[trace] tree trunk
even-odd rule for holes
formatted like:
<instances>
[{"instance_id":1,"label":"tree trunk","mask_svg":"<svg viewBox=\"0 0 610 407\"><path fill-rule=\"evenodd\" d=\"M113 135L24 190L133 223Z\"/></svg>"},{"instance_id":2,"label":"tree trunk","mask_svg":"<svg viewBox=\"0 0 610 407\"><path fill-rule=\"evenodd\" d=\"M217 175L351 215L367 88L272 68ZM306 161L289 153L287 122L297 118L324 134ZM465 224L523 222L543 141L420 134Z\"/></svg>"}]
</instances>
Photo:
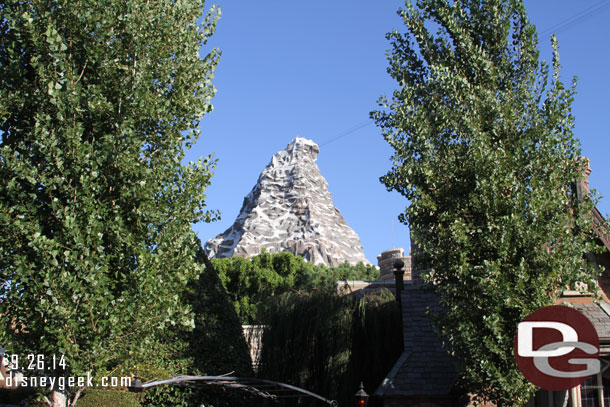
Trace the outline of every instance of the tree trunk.
<instances>
[{"instance_id":1,"label":"tree trunk","mask_svg":"<svg viewBox=\"0 0 610 407\"><path fill-rule=\"evenodd\" d=\"M55 390L52 394L52 402L53 402L52 406L55 407L68 407L67 404L67 398L65 394L59 391Z\"/></svg>"}]
</instances>

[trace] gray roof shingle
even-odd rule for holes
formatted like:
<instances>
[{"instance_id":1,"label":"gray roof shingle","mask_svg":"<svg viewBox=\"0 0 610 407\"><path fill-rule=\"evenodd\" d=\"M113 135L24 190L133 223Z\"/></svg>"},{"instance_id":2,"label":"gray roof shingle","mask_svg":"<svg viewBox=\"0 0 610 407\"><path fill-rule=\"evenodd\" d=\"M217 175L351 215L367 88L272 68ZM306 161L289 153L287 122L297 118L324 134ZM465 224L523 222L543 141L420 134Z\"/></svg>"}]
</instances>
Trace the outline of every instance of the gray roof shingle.
<instances>
[{"instance_id":1,"label":"gray roof shingle","mask_svg":"<svg viewBox=\"0 0 610 407\"><path fill-rule=\"evenodd\" d=\"M610 339L610 317L608 313L610 311L610 307L606 303L598 304L592 302L590 303L579 303L573 304L575 309L576 309L586 316L593 324L597 331L600 340L604 339ZM604 308L608 309L607 312Z\"/></svg>"},{"instance_id":2,"label":"gray roof shingle","mask_svg":"<svg viewBox=\"0 0 610 407\"><path fill-rule=\"evenodd\" d=\"M416 285L406 285L401 295L403 320L404 351L392 370L377 390L376 394L385 396L394 395L444 395L448 394L458 377L454 359L444 350L427 314L428 309L437 312L441 309L434 294Z\"/></svg>"}]
</instances>

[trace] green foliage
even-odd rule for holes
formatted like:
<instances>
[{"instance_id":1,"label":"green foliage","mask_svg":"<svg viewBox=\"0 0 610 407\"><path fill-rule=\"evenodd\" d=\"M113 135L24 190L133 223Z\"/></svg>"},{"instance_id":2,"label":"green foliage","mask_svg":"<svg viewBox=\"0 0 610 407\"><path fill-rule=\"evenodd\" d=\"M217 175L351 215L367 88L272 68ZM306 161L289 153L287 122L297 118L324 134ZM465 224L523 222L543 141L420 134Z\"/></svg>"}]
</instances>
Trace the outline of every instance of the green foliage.
<instances>
[{"instance_id":1,"label":"green foliage","mask_svg":"<svg viewBox=\"0 0 610 407\"><path fill-rule=\"evenodd\" d=\"M302 272L295 277L295 289L305 291L318 289L327 290L334 290L335 286L338 281L355 280L374 281L379 279L379 270L375 267L371 265L366 265L359 263L355 265L351 265L347 262L335 267L317 266L306 264Z\"/></svg>"},{"instance_id":2,"label":"green foliage","mask_svg":"<svg viewBox=\"0 0 610 407\"><path fill-rule=\"evenodd\" d=\"M190 347L194 356L194 364L199 374L216 375L231 373L240 376L252 376L252 369L248 346L244 339L240 322L238 316L232 307L216 271L213 265L207 258L201 249L198 253L199 260L205 264L206 270L192 286L189 292L189 301L193 306L195 314L195 328L189 342Z\"/></svg>"},{"instance_id":3,"label":"green foliage","mask_svg":"<svg viewBox=\"0 0 610 407\"><path fill-rule=\"evenodd\" d=\"M595 287L596 272L583 258L583 254L592 250L591 197L577 197L574 183L582 178L583 167L578 144L572 133L574 119L571 113L574 88L565 88L559 78L559 66L556 42L551 75L547 63L539 62L535 27L529 23L523 4L518 0L469 1L419 0L399 12L406 27L406 33L395 31L388 34L391 44L388 72L399 84L391 99L381 98L382 111L371 113L394 151L393 168L382 180L389 190L397 190L411 202L399 219L410 225L418 268L434 271L426 274L447 312L436 316L438 327L461 362L470 388L484 398L513 405L523 405L533 389L518 371L512 355L513 338L518 322L534 310L553 303L569 284L579 281Z\"/></svg>"},{"instance_id":4,"label":"green foliage","mask_svg":"<svg viewBox=\"0 0 610 407\"><path fill-rule=\"evenodd\" d=\"M359 298L352 296L340 296L331 292L318 291L307 293L286 293L278 297L270 309L264 322L267 327L263 336L263 347L258 376L296 385L331 399L337 399L340 405L351 405L359 382L363 381L367 389L374 389L379 385L402 351L400 313L393 294L386 290ZM300 405L309 405L307 400L302 400ZM287 405L295 405L294 400L289 400Z\"/></svg>"},{"instance_id":5,"label":"green foliage","mask_svg":"<svg viewBox=\"0 0 610 407\"><path fill-rule=\"evenodd\" d=\"M249 259L237 257L218 259L213 259L212 261L227 292L243 324L251 323L257 320L259 316L259 310L268 299L278 293L286 290L293 286L295 276L303 267L303 259L295 259L293 255L287 252L272 255L264 251L260 255Z\"/></svg>"},{"instance_id":6,"label":"green foliage","mask_svg":"<svg viewBox=\"0 0 610 407\"><path fill-rule=\"evenodd\" d=\"M0 313L10 329L0 330L0 341L11 353L66 354L71 375L98 374L108 366L144 353L154 332L169 326L193 325L190 307L180 301L180 293L188 281L200 275L202 267L194 260L198 246L190 226L195 222L212 220L216 215L204 209L205 192L215 164L211 157L183 166L184 149L198 138L197 121L213 108L209 101L215 91L211 79L220 54L216 49L200 59L200 47L214 31L219 12L216 8L201 18L205 3L201 0L172 2L135 0L6 1L0 4L0 208Z\"/></svg>"},{"instance_id":7,"label":"green foliage","mask_svg":"<svg viewBox=\"0 0 610 407\"><path fill-rule=\"evenodd\" d=\"M296 257L288 251L272 254L264 250L260 254L250 259L246 259L238 257L214 259L212 261L242 323L247 324L258 323L269 306L273 297L285 292L296 290L312 290L316 289L333 290L337 281L344 280L376 280L379 276L379 272L374 266L361 264L353 266L346 263L336 267L315 266L304 261L302 257Z\"/></svg>"},{"instance_id":8,"label":"green foliage","mask_svg":"<svg viewBox=\"0 0 610 407\"><path fill-rule=\"evenodd\" d=\"M197 261L205 265L205 269L198 279L189 283L182 295L182 302L190 305L194 313L194 328L190 330L180 326L168 327L157 333L151 342L148 354L140 360L133 358L126 363L116 367L106 376L138 375L143 382L164 379L180 375L220 375L230 373L237 376L251 377L253 373L248 348L243 336L241 325L212 264L200 249L197 254ZM249 405L244 397L244 393L237 391L223 391L217 388L197 386L191 388L173 385L156 387L146 391L142 405L150 407L207 405L219 407L228 406Z\"/></svg>"},{"instance_id":9,"label":"green foliage","mask_svg":"<svg viewBox=\"0 0 610 407\"><path fill-rule=\"evenodd\" d=\"M78 407L139 407L139 403L136 394L124 391L99 389L91 388L92 389L87 389L83 396L78 401Z\"/></svg>"}]
</instances>

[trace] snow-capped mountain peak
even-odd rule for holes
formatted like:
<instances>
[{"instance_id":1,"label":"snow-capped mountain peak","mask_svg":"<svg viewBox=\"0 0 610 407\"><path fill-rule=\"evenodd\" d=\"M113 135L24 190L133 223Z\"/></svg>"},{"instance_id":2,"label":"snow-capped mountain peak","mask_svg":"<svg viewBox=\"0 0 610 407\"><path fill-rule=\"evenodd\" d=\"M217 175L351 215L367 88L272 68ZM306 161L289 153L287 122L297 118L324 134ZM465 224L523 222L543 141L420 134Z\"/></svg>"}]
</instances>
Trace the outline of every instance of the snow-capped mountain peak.
<instances>
[{"instance_id":1,"label":"snow-capped mountain peak","mask_svg":"<svg viewBox=\"0 0 610 407\"><path fill-rule=\"evenodd\" d=\"M233 256L250 257L259 254L262 248L273 253L287 250L313 263L334 266L341 264L346 261L352 264L360 262L369 263L365 257L357 234L348 226L340 212L334 206L327 182L321 174L316 162L320 147L314 142L304 138L295 138L286 148L273 156L268 166L262 171L257 183L245 198L242 208L233 225L223 233L206 243L205 248L210 257L229 257Z\"/></svg>"}]
</instances>

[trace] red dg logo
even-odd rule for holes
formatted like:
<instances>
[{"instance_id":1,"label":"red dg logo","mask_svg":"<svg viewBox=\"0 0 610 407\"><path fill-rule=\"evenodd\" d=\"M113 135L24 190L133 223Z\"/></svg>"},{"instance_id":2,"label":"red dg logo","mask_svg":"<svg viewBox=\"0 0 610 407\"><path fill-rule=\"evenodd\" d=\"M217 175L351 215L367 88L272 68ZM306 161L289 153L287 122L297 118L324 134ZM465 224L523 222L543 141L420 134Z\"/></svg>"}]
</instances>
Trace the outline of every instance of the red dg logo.
<instances>
[{"instance_id":1,"label":"red dg logo","mask_svg":"<svg viewBox=\"0 0 610 407\"><path fill-rule=\"evenodd\" d=\"M531 382L542 389L556 391L567 390L584 382L588 376L596 374L600 371L599 352L599 338L595 328L588 318L576 310L565 306L556 305L539 309L528 316L519 324L514 340L514 354L517 365L525 377Z\"/></svg>"}]
</instances>

